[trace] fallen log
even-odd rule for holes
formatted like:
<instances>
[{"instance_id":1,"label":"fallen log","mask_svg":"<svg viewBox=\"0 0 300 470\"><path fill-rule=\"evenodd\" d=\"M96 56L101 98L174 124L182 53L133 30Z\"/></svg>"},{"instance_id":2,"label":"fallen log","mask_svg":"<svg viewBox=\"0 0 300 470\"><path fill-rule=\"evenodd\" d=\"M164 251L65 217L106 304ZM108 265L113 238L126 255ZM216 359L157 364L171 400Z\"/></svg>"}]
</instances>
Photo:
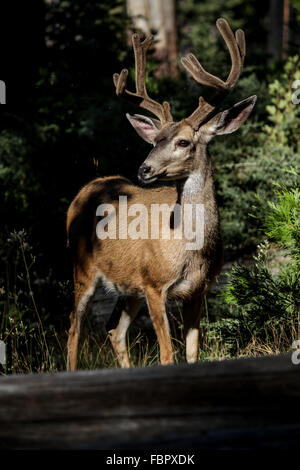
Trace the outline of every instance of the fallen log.
<instances>
[{"instance_id":1,"label":"fallen log","mask_svg":"<svg viewBox=\"0 0 300 470\"><path fill-rule=\"evenodd\" d=\"M187 449L195 448L199 450L276 448L283 449L298 448L300 436L300 365L293 365L290 354L276 356L207 362L192 365L158 366L126 370L112 369L66 373L17 375L0 378L0 448L7 449Z\"/></svg>"}]
</instances>

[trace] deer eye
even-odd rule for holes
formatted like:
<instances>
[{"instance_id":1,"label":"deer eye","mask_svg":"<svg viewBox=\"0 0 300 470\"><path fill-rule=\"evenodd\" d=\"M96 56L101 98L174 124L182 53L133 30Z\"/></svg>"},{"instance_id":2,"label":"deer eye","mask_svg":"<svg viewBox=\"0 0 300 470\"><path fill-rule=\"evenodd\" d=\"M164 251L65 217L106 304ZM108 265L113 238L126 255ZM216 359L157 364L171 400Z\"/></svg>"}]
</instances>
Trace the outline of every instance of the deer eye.
<instances>
[{"instance_id":1,"label":"deer eye","mask_svg":"<svg viewBox=\"0 0 300 470\"><path fill-rule=\"evenodd\" d=\"M177 144L178 146L183 147L187 147L190 143L189 141L185 140L181 139L183 140L179 140Z\"/></svg>"}]
</instances>

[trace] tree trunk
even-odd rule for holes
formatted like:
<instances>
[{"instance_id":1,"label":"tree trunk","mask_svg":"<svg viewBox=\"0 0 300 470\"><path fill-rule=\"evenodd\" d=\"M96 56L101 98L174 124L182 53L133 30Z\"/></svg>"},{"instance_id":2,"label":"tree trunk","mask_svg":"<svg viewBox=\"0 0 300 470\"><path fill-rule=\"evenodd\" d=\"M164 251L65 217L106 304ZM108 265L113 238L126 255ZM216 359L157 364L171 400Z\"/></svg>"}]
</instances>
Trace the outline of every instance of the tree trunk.
<instances>
[{"instance_id":1,"label":"tree trunk","mask_svg":"<svg viewBox=\"0 0 300 470\"><path fill-rule=\"evenodd\" d=\"M269 19L270 23L269 27L268 46L268 52L271 57L276 60L280 60L282 56L282 32L283 10L283 0L272 0L270 3L270 8Z\"/></svg>"},{"instance_id":2,"label":"tree trunk","mask_svg":"<svg viewBox=\"0 0 300 470\"><path fill-rule=\"evenodd\" d=\"M170 75L173 77L178 77L177 58L178 53L177 48L176 10L175 5L175 0L127 0L128 15L132 17L134 28L142 32L147 35L152 31L156 32L155 39L155 43L156 57L162 62L156 73L158 76L165 75Z\"/></svg>"},{"instance_id":3,"label":"tree trunk","mask_svg":"<svg viewBox=\"0 0 300 470\"><path fill-rule=\"evenodd\" d=\"M289 37L289 29L290 9L290 5L289 0L284 0L283 11L283 21L282 42L282 60L286 60L287 58L288 47Z\"/></svg>"}]
</instances>

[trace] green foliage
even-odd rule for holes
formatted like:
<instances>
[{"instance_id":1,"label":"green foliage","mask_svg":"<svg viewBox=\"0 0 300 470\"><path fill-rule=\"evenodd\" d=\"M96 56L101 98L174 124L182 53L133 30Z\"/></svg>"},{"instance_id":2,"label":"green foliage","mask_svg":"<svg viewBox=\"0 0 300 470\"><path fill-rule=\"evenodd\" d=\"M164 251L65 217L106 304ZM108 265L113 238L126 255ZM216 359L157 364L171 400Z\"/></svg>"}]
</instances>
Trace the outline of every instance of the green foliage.
<instances>
[{"instance_id":1,"label":"green foliage","mask_svg":"<svg viewBox=\"0 0 300 470\"><path fill-rule=\"evenodd\" d=\"M258 246L258 254L254 258L253 264L249 266L241 265L235 265L230 274L230 280L224 293L225 302L231 307L231 315L238 320L239 326L266 342L271 327L283 331L290 340L290 344L297 335L299 326L300 290L300 240L299 236L300 220L300 197L299 186L295 186L288 189L282 185L275 193L273 201L268 201L262 222L267 240ZM273 242L272 250L280 260L277 265L271 262L271 241Z\"/></svg>"},{"instance_id":2,"label":"green foliage","mask_svg":"<svg viewBox=\"0 0 300 470\"><path fill-rule=\"evenodd\" d=\"M26 188L32 184L28 163L26 160L26 143L24 138L9 131L3 130L0 135L0 182L2 190L2 199L3 197L2 211L10 203L14 206L18 204L25 208L27 207L26 196L21 189ZM6 218L2 218L2 221L6 222ZM19 188L16 192L15 188Z\"/></svg>"},{"instance_id":3,"label":"green foliage","mask_svg":"<svg viewBox=\"0 0 300 470\"><path fill-rule=\"evenodd\" d=\"M285 64L283 73L279 79L277 79L269 85L270 100L271 104L267 105L266 109L268 113L268 119L273 125L264 125L262 130L266 133L266 138L271 140L271 144L278 144L284 146L288 145L292 149L300 151L299 135L300 129L300 108L292 102L292 96L293 90L291 86L293 81L300 80L300 68L299 70L300 60L298 55L289 58Z\"/></svg>"},{"instance_id":4,"label":"green foliage","mask_svg":"<svg viewBox=\"0 0 300 470\"><path fill-rule=\"evenodd\" d=\"M269 207L265 220L266 234L280 247L289 251L291 255L295 257L296 260L300 258L300 188L298 187L291 188L290 190L281 187L276 193L277 197L277 202L268 202Z\"/></svg>"},{"instance_id":5,"label":"green foliage","mask_svg":"<svg viewBox=\"0 0 300 470\"><path fill-rule=\"evenodd\" d=\"M256 219L250 216L258 196L264 201L271 199L273 192L273 183L284 181L287 186L291 186L293 182L292 174L287 171L292 165L298 174L300 170L300 153L299 140L300 118L300 106L293 104L291 97L291 84L299 75L299 56L288 58L282 75L271 83L268 88L267 101L265 101L266 117L271 123L266 125L263 121L256 123L254 115L241 129L238 134L217 140L217 138L212 146L212 154L216 156L216 175L222 225L225 243L228 248L244 248L256 245L260 239L259 226ZM264 100L262 91L258 91L258 100ZM251 78L255 83L257 79Z\"/></svg>"},{"instance_id":6,"label":"green foliage","mask_svg":"<svg viewBox=\"0 0 300 470\"><path fill-rule=\"evenodd\" d=\"M291 5L296 9L297 13L297 19L300 24L300 0L290 0Z\"/></svg>"}]
</instances>

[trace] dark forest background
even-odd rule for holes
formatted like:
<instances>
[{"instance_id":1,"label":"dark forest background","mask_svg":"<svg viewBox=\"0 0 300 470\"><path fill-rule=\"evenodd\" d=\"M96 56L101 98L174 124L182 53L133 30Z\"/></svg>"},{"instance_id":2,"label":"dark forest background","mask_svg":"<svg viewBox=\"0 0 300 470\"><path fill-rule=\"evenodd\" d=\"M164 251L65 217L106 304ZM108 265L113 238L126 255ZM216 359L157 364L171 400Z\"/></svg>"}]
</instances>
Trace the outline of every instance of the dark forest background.
<instances>
[{"instance_id":1,"label":"dark forest background","mask_svg":"<svg viewBox=\"0 0 300 470\"><path fill-rule=\"evenodd\" d=\"M6 83L6 105L1 107L0 120L0 337L7 342L12 355L6 371L55 369L64 367L65 343L57 355L50 354L46 362L40 360L44 353L37 353L38 347L53 348L51 336L65 342L68 319L72 306L72 265L66 245L65 222L67 208L78 191L85 183L98 176L121 174L136 182L137 170L150 149L134 132L125 117L125 113L138 111L116 98L111 75L126 67L134 74L134 62L129 37L135 26L123 0L21 1L10 0L1 12L0 42L1 46L0 79ZM281 317L286 343L271 347L271 352L286 348L298 328L294 320L299 314L299 279L294 264L292 277L285 278L283 297L292 299L286 307L281 297L277 303L267 294L280 288L275 274L282 273L283 265L299 261L299 240L295 235L299 222L299 198L295 192L299 173L299 106L291 102L292 83L299 78L299 27L300 1L218 0L179 0L175 4L176 34L179 57L192 50L207 70L223 78L227 75L230 65L229 56L214 26L217 17L226 17L233 29L243 28L246 34L247 52L243 74L236 89L227 100L226 107L253 94L259 95L257 105L247 124L236 134L215 140L210 149L213 156L227 262L239 261L242 265L233 273L224 298L217 291L210 296L206 307L206 333L213 335L206 342L207 347L223 338L228 347L222 353L236 355L243 346L245 355L254 333L265 342L266 322ZM180 119L194 109L199 95L207 93L184 73L178 58L175 74L155 73L169 57L161 58L154 52L149 58L148 88L155 100L169 100L175 119ZM284 221L295 231L288 234L290 245L272 235L265 222L266 211L272 217L270 204L279 204L286 191L293 197ZM248 266L249 256L265 256L267 252L277 254L274 267ZM265 286L264 292L257 292L257 285ZM245 281L248 289L239 290ZM17 350L22 352L23 359L18 358Z\"/></svg>"}]
</instances>

